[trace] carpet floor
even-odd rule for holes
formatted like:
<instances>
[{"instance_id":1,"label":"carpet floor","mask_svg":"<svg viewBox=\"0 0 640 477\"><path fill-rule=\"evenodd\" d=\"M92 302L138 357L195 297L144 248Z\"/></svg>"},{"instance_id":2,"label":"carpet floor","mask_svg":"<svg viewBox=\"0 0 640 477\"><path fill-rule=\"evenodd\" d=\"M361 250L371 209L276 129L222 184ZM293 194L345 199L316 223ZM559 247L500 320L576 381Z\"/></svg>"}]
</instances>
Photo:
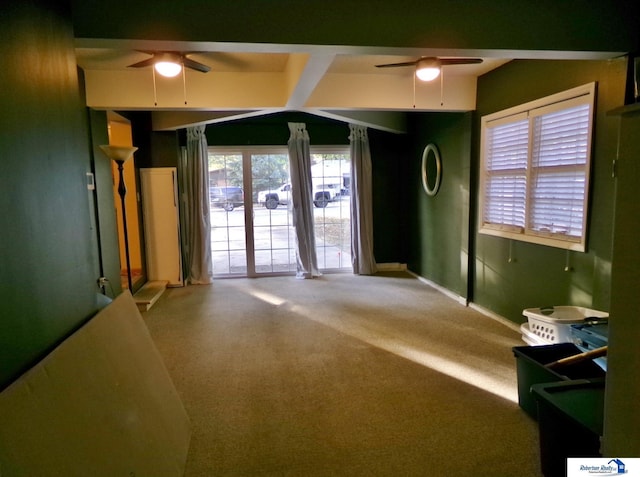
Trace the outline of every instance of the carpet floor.
<instances>
[{"instance_id":1,"label":"carpet floor","mask_svg":"<svg viewBox=\"0 0 640 477\"><path fill-rule=\"evenodd\" d=\"M540 476L537 424L518 407L515 362L511 347L524 345L516 331L461 304L405 273L386 273L373 276L325 275L315 280L297 280L292 277L218 280L212 285L168 289L152 309L143 316L181 396L192 423L192 436L185 476L206 476Z\"/></svg>"}]
</instances>

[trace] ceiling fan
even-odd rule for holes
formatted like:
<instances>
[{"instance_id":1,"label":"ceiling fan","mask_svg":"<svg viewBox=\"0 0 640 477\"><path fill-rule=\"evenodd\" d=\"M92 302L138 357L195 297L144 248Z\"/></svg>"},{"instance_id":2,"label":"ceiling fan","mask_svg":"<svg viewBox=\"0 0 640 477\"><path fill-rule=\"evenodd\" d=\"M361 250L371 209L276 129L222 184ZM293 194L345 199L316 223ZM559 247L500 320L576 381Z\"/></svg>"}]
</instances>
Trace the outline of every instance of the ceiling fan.
<instances>
[{"instance_id":1,"label":"ceiling fan","mask_svg":"<svg viewBox=\"0 0 640 477\"><path fill-rule=\"evenodd\" d=\"M423 81L431 81L439 76L442 66L473 64L478 64L483 62L483 60L479 58L449 58L423 57L416 60L404 62L376 65L375 66L379 68L404 67L409 66L415 66L416 72L416 76Z\"/></svg>"},{"instance_id":2,"label":"ceiling fan","mask_svg":"<svg viewBox=\"0 0 640 477\"><path fill-rule=\"evenodd\" d=\"M158 105L155 73L171 78L176 76L182 72L184 99L184 104L187 105L186 78L184 72L184 68L189 68L203 73L207 73L212 69L208 66L187 57L188 53L183 53L172 51L164 51L160 52L148 51L142 51L140 52L152 55L151 58L129 65L129 67L138 68L153 66L153 79L154 105Z\"/></svg>"},{"instance_id":3,"label":"ceiling fan","mask_svg":"<svg viewBox=\"0 0 640 477\"><path fill-rule=\"evenodd\" d=\"M178 75L182 71L182 67L189 68L204 73L210 72L211 68L204 64L188 58L187 54L178 52L170 51L157 52L149 51L142 51L153 56L152 57L142 61L129 65L129 67L140 68L154 65L155 71L164 76L171 77Z\"/></svg>"}]
</instances>

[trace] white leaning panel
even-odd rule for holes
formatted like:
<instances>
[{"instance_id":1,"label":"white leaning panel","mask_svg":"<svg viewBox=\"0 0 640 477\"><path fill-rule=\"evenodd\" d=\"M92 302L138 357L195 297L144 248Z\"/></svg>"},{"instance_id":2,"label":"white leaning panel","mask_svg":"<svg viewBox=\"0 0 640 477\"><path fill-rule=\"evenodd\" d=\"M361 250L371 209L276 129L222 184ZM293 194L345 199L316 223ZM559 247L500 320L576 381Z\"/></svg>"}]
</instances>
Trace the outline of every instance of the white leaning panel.
<instances>
[{"instance_id":1,"label":"white leaning panel","mask_svg":"<svg viewBox=\"0 0 640 477\"><path fill-rule=\"evenodd\" d=\"M126 291L100 312L41 361L0 394L0 473L1 477L20 476L48 476L52 475L108 477L117 476L183 476L190 436L190 423L182 403L131 295Z\"/></svg>"}]
</instances>

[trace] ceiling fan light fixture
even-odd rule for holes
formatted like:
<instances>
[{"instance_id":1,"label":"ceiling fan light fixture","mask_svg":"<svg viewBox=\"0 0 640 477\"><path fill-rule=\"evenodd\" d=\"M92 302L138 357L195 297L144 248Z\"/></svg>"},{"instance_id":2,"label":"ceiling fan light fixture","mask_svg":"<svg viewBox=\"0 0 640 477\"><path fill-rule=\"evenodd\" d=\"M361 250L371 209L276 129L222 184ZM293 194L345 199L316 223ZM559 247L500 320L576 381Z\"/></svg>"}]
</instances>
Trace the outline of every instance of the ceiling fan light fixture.
<instances>
[{"instance_id":1,"label":"ceiling fan light fixture","mask_svg":"<svg viewBox=\"0 0 640 477\"><path fill-rule=\"evenodd\" d=\"M157 73L165 77L175 77L181 72L182 68L182 64L172 61L159 61L154 64L154 67Z\"/></svg>"},{"instance_id":2,"label":"ceiling fan light fixture","mask_svg":"<svg viewBox=\"0 0 640 477\"><path fill-rule=\"evenodd\" d=\"M422 81L426 82L431 81L435 79L439 76L440 72L440 68L436 67L427 67L421 68L416 70L416 76Z\"/></svg>"},{"instance_id":3,"label":"ceiling fan light fixture","mask_svg":"<svg viewBox=\"0 0 640 477\"><path fill-rule=\"evenodd\" d=\"M440 61L436 58L426 58L420 60L416 65L416 76L422 81L431 81L437 78L440 74L441 69L441 65Z\"/></svg>"}]
</instances>

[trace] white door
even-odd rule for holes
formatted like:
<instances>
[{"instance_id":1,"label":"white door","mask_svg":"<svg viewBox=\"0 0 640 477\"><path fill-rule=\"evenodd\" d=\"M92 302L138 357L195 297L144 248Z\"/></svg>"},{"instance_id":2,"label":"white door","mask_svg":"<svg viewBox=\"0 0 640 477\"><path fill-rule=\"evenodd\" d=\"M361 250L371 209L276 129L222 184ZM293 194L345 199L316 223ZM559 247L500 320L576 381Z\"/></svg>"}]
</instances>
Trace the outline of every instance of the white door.
<instances>
[{"instance_id":1,"label":"white door","mask_svg":"<svg viewBox=\"0 0 640 477\"><path fill-rule=\"evenodd\" d=\"M184 286L183 280L180 243L179 217L176 168L141 168L140 172L146 250L147 274L149 281L167 281L169 286Z\"/></svg>"}]
</instances>

